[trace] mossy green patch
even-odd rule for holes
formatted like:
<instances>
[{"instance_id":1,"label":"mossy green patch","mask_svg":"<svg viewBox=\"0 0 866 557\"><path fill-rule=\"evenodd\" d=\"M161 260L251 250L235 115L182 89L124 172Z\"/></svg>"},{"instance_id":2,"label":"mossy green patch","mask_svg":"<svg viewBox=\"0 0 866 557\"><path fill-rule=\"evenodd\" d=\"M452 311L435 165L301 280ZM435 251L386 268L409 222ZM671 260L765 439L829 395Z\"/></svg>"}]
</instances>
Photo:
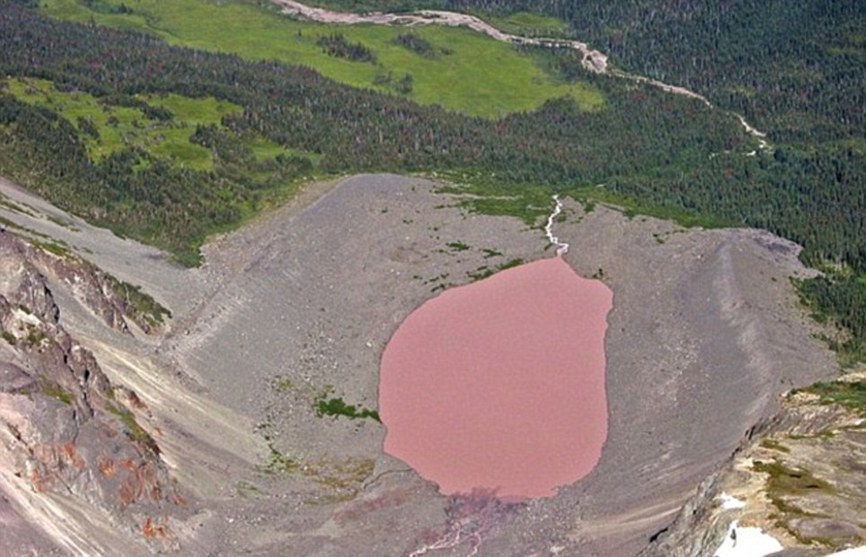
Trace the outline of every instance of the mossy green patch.
<instances>
[{"instance_id":1,"label":"mossy green patch","mask_svg":"<svg viewBox=\"0 0 866 557\"><path fill-rule=\"evenodd\" d=\"M603 187L594 186L592 187L580 187L569 190L567 194L586 206L588 212L594 209L596 203L603 203L614 208L620 209L626 217L631 218L640 215L648 216L664 220L671 220L684 227L720 228L741 226L741 223L713 215L694 212L675 206L664 206L648 204L633 197L617 194Z\"/></svg>"},{"instance_id":2,"label":"mossy green patch","mask_svg":"<svg viewBox=\"0 0 866 557\"><path fill-rule=\"evenodd\" d=\"M72 393L57 383L51 382L46 382L41 384L40 392L44 395L49 397L54 398L67 405L71 405L74 401L74 397Z\"/></svg>"},{"instance_id":3,"label":"mossy green patch","mask_svg":"<svg viewBox=\"0 0 866 557\"><path fill-rule=\"evenodd\" d=\"M31 240L32 245L36 248L62 258L66 258L71 256L71 252L67 243L61 240L52 240L42 241L33 239L35 240Z\"/></svg>"},{"instance_id":4,"label":"mossy green patch","mask_svg":"<svg viewBox=\"0 0 866 557\"><path fill-rule=\"evenodd\" d=\"M300 465L298 461L279 451L271 444L269 443L270 454L268 461L265 466L265 471L272 474L275 473L291 473L295 472L299 469Z\"/></svg>"},{"instance_id":5,"label":"mossy green patch","mask_svg":"<svg viewBox=\"0 0 866 557\"><path fill-rule=\"evenodd\" d=\"M826 481L814 476L811 471L803 469L791 469L778 459L768 462L756 462L753 467L754 471L768 474L768 492L772 500L777 504L777 499L787 496L793 496L802 495L819 491L834 492L833 486ZM781 503L776 506L780 507Z\"/></svg>"},{"instance_id":6,"label":"mossy green patch","mask_svg":"<svg viewBox=\"0 0 866 557\"><path fill-rule=\"evenodd\" d=\"M760 443L761 447L777 451L784 453L790 453L790 448L789 448L778 441L778 440L769 437L764 439Z\"/></svg>"},{"instance_id":7,"label":"mossy green patch","mask_svg":"<svg viewBox=\"0 0 866 557\"><path fill-rule=\"evenodd\" d=\"M839 404L853 410L866 416L866 381L861 380L852 382L844 381L821 382L801 390L819 395L821 404Z\"/></svg>"},{"instance_id":8,"label":"mossy green patch","mask_svg":"<svg viewBox=\"0 0 866 557\"><path fill-rule=\"evenodd\" d=\"M460 241L454 241L456 242L451 242L446 245L453 251L456 252L464 251L470 249L470 246Z\"/></svg>"},{"instance_id":9,"label":"mossy green patch","mask_svg":"<svg viewBox=\"0 0 866 557\"><path fill-rule=\"evenodd\" d=\"M512 216L520 219L529 226L538 226L541 221L551 210L553 205L551 189L545 186L523 185L517 187L485 177L453 172L444 174L444 178L452 181L452 184L444 184L436 190L440 193L455 194L459 206L470 212L498 216Z\"/></svg>"},{"instance_id":10,"label":"mossy green patch","mask_svg":"<svg viewBox=\"0 0 866 557\"><path fill-rule=\"evenodd\" d=\"M804 510L794 502L798 496L812 496L817 493L835 493L833 486L827 482L814 476L810 471L803 469L793 469L788 467L777 458L770 462L756 462L753 466L754 471L767 474L766 491L768 497L777 511L771 516L779 527L786 529L803 543L809 544L816 540L803 538L800 533L789 524L794 519L809 518L819 518L824 516Z\"/></svg>"},{"instance_id":11,"label":"mossy green patch","mask_svg":"<svg viewBox=\"0 0 866 557\"><path fill-rule=\"evenodd\" d=\"M378 412L346 403L342 398L334 397L327 398L323 396L316 401L316 412L318 417L329 416L336 417L341 416L353 419L358 419L369 418L381 423Z\"/></svg>"},{"instance_id":12,"label":"mossy green patch","mask_svg":"<svg viewBox=\"0 0 866 557\"><path fill-rule=\"evenodd\" d=\"M142 291L140 287L108 276L108 283L113 289L127 304L126 310L133 319L140 324L144 324L150 327L157 327L163 324L166 318L171 318L172 315L170 310L160 304L148 294Z\"/></svg>"},{"instance_id":13,"label":"mossy green patch","mask_svg":"<svg viewBox=\"0 0 866 557\"><path fill-rule=\"evenodd\" d=\"M155 440L138 424L133 413L125 408L117 406L111 403L107 403L105 409L110 413L116 416L123 425L127 436L132 440L149 449L158 455L160 450Z\"/></svg>"}]
</instances>

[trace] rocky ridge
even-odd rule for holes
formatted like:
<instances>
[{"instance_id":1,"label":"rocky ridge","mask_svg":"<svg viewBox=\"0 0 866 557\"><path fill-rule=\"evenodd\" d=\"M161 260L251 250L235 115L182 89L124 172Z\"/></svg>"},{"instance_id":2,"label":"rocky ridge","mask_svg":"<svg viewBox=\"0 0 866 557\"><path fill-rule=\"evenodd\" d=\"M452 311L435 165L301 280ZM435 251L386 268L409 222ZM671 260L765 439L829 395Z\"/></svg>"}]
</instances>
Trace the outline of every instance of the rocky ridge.
<instances>
[{"instance_id":1,"label":"rocky ridge","mask_svg":"<svg viewBox=\"0 0 866 557\"><path fill-rule=\"evenodd\" d=\"M819 383L806 389L791 391L783 398L779 412L750 430L740 446L725 465L701 483L694 496L683 507L673 524L658 535L638 557L711 557L727 536L734 536L732 528L735 519L738 526L758 528L778 540L785 549L775 554L779 557L821 557L837 551L866 545L866 466L866 371L849 373L836 381ZM730 496L741 502L731 506L723 504Z\"/></svg>"},{"instance_id":2,"label":"rocky ridge","mask_svg":"<svg viewBox=\"0 0 866 557\"><path fill-rule=\"evenodd\" d=\"M110 383L93 354L66 331L49 283L65 286L80 303L110 327L128 334L130 322L143 330L153 330L150 320L139 313L115 289L116 282L103 272L76 258L52 253L31 245L7 231L0 233L0 319L4 331L0 354L0 490L5 500L16 502L23 519L56 528L54 540L71 553L101 554L101 548L91 542L88 533L76 529L73 521L58 521L64 514L82 512L142 541L153 550L167 550L177 547L168 518L187 504L174 485L152 434L147 430L148 408L132 390ZM10 547L0 543L3 554L16 555L31 549L26 542Z\"/></svg>"}]
</instances>

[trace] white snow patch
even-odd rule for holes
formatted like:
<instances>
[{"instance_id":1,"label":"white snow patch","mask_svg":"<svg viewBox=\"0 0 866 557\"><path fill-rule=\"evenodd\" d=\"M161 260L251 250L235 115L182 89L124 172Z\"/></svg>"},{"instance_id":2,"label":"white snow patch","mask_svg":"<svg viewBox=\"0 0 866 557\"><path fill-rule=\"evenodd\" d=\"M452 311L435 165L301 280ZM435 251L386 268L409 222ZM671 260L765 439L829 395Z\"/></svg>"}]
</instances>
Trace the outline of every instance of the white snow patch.
<instances>
[{"instance_id":1,"label":"white snow patch","mask_svg":"<svg viewBox=\"0 0 866 557\"><path fill-rule=\"evenodd\" d=\"M745 507L745 502L738 499L728 494L723 492L719 497L721 501L722 505L722 509L727 510L736 509L740 509Z\"/></svg>"},{"instance_id":2,"label":"white snow patch","mask_svg":"<svg viewBox=\"0 0 866 557\"><path fill-rule=\"evenodd\" d=\"M759 528L751 527L739 527L738 522L734 521L730 527L728 534L722 544L714 553L714 557L763 557L784 549L780 542Z\"/></svg>"}]
</instances>

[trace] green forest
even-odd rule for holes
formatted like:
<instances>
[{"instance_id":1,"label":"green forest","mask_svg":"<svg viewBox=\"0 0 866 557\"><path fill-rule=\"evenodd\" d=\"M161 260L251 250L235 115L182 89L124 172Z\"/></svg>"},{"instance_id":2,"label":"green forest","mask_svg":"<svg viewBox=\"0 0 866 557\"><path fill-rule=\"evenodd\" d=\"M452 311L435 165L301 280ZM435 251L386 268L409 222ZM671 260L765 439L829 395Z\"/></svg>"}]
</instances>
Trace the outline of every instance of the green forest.
<instances>
[{"instance_id":1,"label":"green forest","mask_svg":"<svg viewBox=\"0 0 866 557\"><path fill-rule=\"evenodd\" d=\"M229 1L270 25L304 37L312 65L299 65L293 54L256 53L174 33L170 38L148 27L136 4L103 0L25 1L0 0L0 143L1 173L89 220L167 249L185 264L196 264L199 246L210 233L230 227L289 196L299 182L310 177L365 171L444 174L481 194L518 196L510 202L480 199L474 209L532 219L543 213L545 198L552 192L609 202L691 224L759 226L804 245L803 261L825 271L825 277L798 285L816 314L841 326L846 334L832 340L846 362L866 358L866 5L857 1L719 2L568 2L556 0L327 1L318 4L363 10L432 7L469 11L532 33L546 29L576 37L609 54L614 68L688 87L708 97L715 107L622 78L587 73L571 50L517 49L476 37L445 42L436 32L374 34L354 30L301 27L259 2ZM545 88L539 104L499 104L486 93L456 94L450 104L438 106L434 73L451 58L465 62L471 48L484 48L525 73L510 72L508 86L519 90L522 78ZM744 131L736 113L767 134L768 149Z\"/></svg>"}]
</instances>

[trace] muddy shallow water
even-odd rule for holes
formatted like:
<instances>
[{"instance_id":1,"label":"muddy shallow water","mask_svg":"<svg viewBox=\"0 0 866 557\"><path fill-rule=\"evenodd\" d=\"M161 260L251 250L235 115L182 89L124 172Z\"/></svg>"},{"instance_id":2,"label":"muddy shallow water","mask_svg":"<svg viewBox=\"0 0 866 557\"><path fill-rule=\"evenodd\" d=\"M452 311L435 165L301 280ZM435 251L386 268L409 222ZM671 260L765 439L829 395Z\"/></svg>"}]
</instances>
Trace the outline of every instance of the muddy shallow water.
<instances>
[{"instance_id":1,"label":"muddy shallow water","mask_svg":"<svg viewBox=\"0 0 866 557\"><path fill-rule=\"evenodd\" d=\"M494 491L496 496L504 499L554 496L557 486L571 484L590 472L598 461L607 433L604 342L607 315L612 305L612 292L600 281L581 278L560 256L527 264L502 272L479 282L449 290L413 312L397 330L381 358L380 415L388 430L384 445L385 451L407 462L424 477L437 483L444 494L468 493L477 490Z\"/></svg>"}]
</instances>

